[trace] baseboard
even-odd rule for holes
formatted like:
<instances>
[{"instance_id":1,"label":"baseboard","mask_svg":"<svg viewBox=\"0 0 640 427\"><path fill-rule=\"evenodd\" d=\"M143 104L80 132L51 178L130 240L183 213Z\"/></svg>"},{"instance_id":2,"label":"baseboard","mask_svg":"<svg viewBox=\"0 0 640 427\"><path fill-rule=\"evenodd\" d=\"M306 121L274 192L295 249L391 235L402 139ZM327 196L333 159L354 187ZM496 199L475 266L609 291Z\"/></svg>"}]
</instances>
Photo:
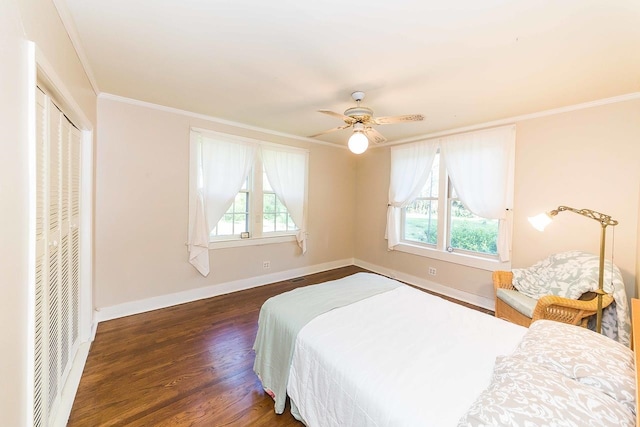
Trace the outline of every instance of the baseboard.
<instances>
[{"instance_id":1,"label":"baseboard","mask_svg":"<svg viewBox=\"0 0 640 427\"><path fill-rule=\"evenodd\" d=\"M154 297L96 309L94 316L94 321L101 322L127 316L208 298L261 286L302 276L321 272L354 264L354 260L350 258L284 271L209 286L171 294Z\"/></svg>"},{"instance_id":2,"label":"baseboard","mask_svg":"<svg viewBox=\"0 0 640 427\"><path fill-rule=\"evenodd\" d=\"M480 307L491 310L495 309L495 302L493 299L484 297L446 286L415 276L398 271L382 267L356 258L354 261L355 265L388 277L396 279L424 289Z\"/></svg>"}]
</instances>

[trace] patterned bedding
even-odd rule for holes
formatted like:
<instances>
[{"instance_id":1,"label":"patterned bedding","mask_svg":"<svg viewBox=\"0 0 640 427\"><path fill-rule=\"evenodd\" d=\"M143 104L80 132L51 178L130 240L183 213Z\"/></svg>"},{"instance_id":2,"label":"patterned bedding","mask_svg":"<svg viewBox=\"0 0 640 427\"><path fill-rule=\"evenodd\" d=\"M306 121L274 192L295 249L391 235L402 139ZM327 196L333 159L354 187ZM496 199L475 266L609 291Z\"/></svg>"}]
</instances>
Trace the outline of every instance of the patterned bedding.
<instances>
[{"instance_id":1,"label":"patterned bedding","mask_svg":"<svg viewBox=\"0 0 640 427\"><path fill-rule=\"evenodd\" d=\"M599 269L599 256L584 251L568 251L552 255L528 268L513 269L513 285L519 292L536 300L545 295L554 295L576 300L584 293L598 289ZM625 345L629 345L631 328L627 296L622 276L618 267L612 264L610 260L605 260L603 286L605 291L613 296L615 302L603 310L602 327L603 334ZM589 327L594 329L595 323Z\"/></svg>"},{"instance_id":2,"label":"patterned bedding","mask_svg":"<svg viewBox=\"0 0 640 427\"><path fill-rule=\"evenodd\" d=\"M287 390L292 402L297 405L300 418L309 426L399 427L404 426L455 426L480 393L489 385L496 356L512 353L527 329L477 311L469 309L407 286L402 287L323 314L310 322L300 331L296 343Z\"/></svg>"},{"instance_id":3,"label":"patterned bedding","mask_svg":"<svg viewBox=\"0 0 640 427\"><path fill-rule=\"evenodd\" d=\"M634 426L636 422L636 386L634 356L632 351L604 336L579 327L541 319L533 324L512 356L497 358L491 384L478 398L460 421L459 426L604 426Z\"/></svg>"},{"instance_id":4,"label":"patterned bedding","mask_svg":"<svg viewBox=\"0 0 640 427\"><path fill-rule=\"evenodd\" d=\"M636 391L634 355L628 348L604 336L583 328L545 320L537 321L528 329L449 302L378 275L380 281L399 284L393 288L332 309L316 316L299 329L290 363L286 391L291 399L292 413L309 427L338 426L386 427L417 426L577 426L634 426L636 421Z\"/></svg>"}]
</instances>

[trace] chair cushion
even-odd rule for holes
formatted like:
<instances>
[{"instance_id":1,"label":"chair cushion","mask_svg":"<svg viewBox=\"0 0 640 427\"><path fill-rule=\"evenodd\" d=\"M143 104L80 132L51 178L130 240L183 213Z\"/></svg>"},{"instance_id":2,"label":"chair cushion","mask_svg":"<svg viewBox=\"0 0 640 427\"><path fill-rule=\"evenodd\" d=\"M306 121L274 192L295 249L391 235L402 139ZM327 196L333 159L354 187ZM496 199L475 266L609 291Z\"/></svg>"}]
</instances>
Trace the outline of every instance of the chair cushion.
<instances>
[{"instance_id":1,"label":"chair cushion","mask_svg":"<svg viewBox=\"0 0 640 427\"><path fill-rule=\"evenodd\" d=\"M496 293L496 297L503 301L520 313L530 318L533 318L533 313L537 303L536 299L531 298L516 290L511 290L499 288Z\"/></svg>"}]
</instances>

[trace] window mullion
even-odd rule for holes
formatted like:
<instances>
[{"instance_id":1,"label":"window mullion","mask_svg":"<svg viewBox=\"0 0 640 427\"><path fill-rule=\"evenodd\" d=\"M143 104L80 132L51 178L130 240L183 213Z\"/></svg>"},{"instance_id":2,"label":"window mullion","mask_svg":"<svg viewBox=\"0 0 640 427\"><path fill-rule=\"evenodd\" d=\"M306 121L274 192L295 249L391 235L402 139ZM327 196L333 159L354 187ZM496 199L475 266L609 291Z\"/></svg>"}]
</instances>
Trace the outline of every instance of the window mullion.
<instances>
[{"instance_id":1,"label":"window mullion","mask_svg":"<svg viewBox=\"0 0 640 427\"><path fill-rule=\"evenodd\" d=\"M250 213L250 232L252 237L257 238L262 237L263 233L263 227L262 222L263 218L262 214L263 210L263 165L261 159L258 158L255 162L252 172L252 177L250 185L249 211Z\"/></svg>"},{"instance_id":2,"label":"window mullion","mask_svg":"<svg viewBox=\"0 0 640 427\"><path fill-rule=\"evenodd\" d=\"M439 177L438 200L438 226L437 249L442 250L446 250L446 245L449 225L447 220L448 216L448 175L446 169L446 160L441 150L439 150Z\"/></svg>"}]
</instances>

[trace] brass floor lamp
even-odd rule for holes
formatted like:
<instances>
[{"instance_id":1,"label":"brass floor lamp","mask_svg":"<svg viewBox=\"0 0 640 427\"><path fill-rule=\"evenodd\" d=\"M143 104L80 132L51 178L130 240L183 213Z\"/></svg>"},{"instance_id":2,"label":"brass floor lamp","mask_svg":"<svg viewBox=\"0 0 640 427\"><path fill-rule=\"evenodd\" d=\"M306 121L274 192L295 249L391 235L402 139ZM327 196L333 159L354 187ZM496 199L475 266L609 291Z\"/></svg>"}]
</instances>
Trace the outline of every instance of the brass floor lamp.
<instances>
[{"instance_id":1,"label":"brass floor lamp","mask_svg":"<svg viewBox=\"0 0 640 427\"><path fill-rule=\"evenodd\" d=\"M541 231L545 228L558 213L568 211L590 218L597 221L601 224L601 234L600 245L599 266L598 289L596 292L597 296L596 333L601 333L602 321L602 298L606 293L603 288L604 282L605 239L607 226L614 226L619 223L608 215L588 209L577 209L565 206L559 206L557 209L528 218L533 227Z\"/></svg>"}]
</instances>

